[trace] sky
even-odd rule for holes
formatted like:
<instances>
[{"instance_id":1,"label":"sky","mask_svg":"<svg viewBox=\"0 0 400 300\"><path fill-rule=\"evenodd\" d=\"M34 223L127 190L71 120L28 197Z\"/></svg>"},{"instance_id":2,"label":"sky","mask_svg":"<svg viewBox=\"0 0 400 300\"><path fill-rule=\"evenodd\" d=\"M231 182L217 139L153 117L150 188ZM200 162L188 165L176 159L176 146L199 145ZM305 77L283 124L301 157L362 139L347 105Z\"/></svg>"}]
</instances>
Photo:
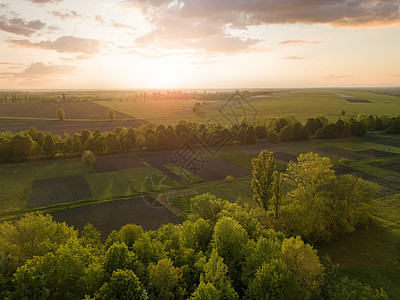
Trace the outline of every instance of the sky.
<instances>
[{"instance_id":1,"label":"sky","mask_svg":"<svg viewBox=\"0 0 400 300\"><path fill-rule=\"evenodd\" d=\"M113 1L89 0L0 0L0 89L127 89L150 88L158 89L273 88L298 87L361 87L400 86L400 0L149 0L117 0Z\"/></svg>"}]
</instances>

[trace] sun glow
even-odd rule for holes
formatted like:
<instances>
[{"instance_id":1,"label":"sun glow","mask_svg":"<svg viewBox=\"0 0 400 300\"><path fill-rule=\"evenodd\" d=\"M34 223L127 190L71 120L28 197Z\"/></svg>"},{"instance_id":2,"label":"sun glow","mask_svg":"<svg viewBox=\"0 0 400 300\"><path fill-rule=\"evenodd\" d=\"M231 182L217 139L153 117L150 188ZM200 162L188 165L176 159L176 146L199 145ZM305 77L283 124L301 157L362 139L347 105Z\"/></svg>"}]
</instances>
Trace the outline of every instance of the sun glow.
<instances>
[{"instance_id":1,"label":"sun glow","mask_svg":"<svg viewBox=\"0 0 400 300\"><path fill-rule=\"evenodd\" d=\"M166 69L160 69L150 74L149 73L148 83L148 87L153 88L161 89L168 88L175 88L179 86L182 82L180 75L175 71L174 70Z\"/></svg>"}]
</instances>

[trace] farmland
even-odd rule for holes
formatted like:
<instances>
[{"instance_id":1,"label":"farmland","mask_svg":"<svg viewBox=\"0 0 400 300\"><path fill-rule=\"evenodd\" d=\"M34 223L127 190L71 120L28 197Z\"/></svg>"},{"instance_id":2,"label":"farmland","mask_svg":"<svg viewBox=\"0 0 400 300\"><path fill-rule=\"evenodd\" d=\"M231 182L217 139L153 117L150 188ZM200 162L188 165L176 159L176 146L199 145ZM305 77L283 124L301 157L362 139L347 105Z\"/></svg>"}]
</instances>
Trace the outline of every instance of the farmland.
<instances>
[{"instance_id":1,"label":"farmland","mask_svg":"<svg viewBox=\"0 0 400 300\"><path fill-rule=\"evenodd\" d=\"M203 168L194 174L188 168L181 174L181 168L171 163L170 158L174 156L174 151L138 152L117 155L99 156L93 168L88 167L76 159L61 160L2 165L0 169L1 203L0 219L14 218L28 211L38 211L52 214L57 221L63 221L80 229L88 222L92 223L105 235L127 223L138 223L146 229L154 229L166 222L177 223L184 219L190 207L190 199L197 195L209 192L221 198L258 207L252 198L251 179L251 158L255 157L263 148L275 152L279 170L284 170L288 161L295 161L298 154L312 151L331 158L337 174L352 173L365 179L377 182L381 187L380 197L374 204L374 212L368 228L359 229L342 240L320 248L322 255L329 254L333 262L341 264L341 272L376 287L383 286L391 293L396 293L396 282L400 280L395 261L398 246L396 242L400 235L398 221L399 210L398 202L400 175L398 168L400 153L400 147L396 147L399 136L391 135L372 134L359 138L296 141L288 143L270 143L260 142L254 145L231 146L223 148L213 159L209 154L203 153L208 159ZM382 268L376 269L381 262ZM379 278L376 283L373 278ZM225 179L229 175L231 180Z\"/></svg>"},{"instance_id":2,"label":"farmland","mask_svg":"<svg viewBox=\"0 0 400 300\"><path fill-rule=\"evenodd\" d=\"M1 104L0 117L3 118L21 118L44 119L57 119L56 114L57 109L63 109L65 113L65 119L79 119L100 120L109 119L106 114L107 108L106 108L91 101L70 101L68 102L47 102L31 103ZM115 119L132 119L132 117L117 111Z\"/></svg>"},{"instance_id":3,"label":"farmland","mask_svg":"<svg viewBox=\"0 0 400 300\"><path fill-rule=\"evenodd\" d=\"M255 109L258 116L275 117L291 115L295 115L299 121L304 121L311 116L324 115L334 122L344 109L346 116L356 116L359 114L376 114L376 112L393 117L400 109L400 98L394 95L380 94L372 92L351 90L299 89L301 90L285 90L279 93L267 93L247 98L249 102ZM194 100L171 100L162 102L158 101L150 100L144 103L140 103L123 100L111 100L107 101L96 101L96 103L124 113L133 117L157 124L173 125L182 120L198 122L206 122L213 117L224 125L227 121L218 110L223 106L226 100L221 100L209 101L209 104L203 105L197 113L192 112ZM357 102L350 102L346 100L354 98L360 98L368 100L371 103Z\"/></svg>"}]
</instances>

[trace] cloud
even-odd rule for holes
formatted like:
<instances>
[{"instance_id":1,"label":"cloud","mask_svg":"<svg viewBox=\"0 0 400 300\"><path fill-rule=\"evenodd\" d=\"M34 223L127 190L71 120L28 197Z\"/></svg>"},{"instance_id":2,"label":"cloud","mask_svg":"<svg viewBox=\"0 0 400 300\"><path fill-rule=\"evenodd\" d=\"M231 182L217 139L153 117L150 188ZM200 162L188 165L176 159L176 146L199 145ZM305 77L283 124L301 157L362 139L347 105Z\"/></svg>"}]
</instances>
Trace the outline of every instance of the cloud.
<instances>
[{"instance_id":1,"label":"cloud","mask_svg":"<svg viewBox=\"0 0 400 300\"><path fill-rule=\"evenodd\" d=\"M300 40L286 40L284 41L283 41L279 44L288 45L309 45L318 44L321 42L317 41Z\"/></svg>"},{"instance_id":2,"label":"cloud","mask_svg":"<svg viewBox=\"0 0 400 300\"><path fill-rule=\"evenodd\" d=\"M37 4L41 4L54 3L61 2L61 0L27 0L30 2Z\"/></svg>"},{"instance_id":3,"label":"cloud","mask_svg":"<svg viewBox=\"0 0 400 300\"><path fill-rule=\"evenodd\" d=\"M400 73L390 73L386 75L397 78L400 78Z\"/></svg>"},{"instance_id":4,"label":"cloud","mask_svg":"<svg viewBox=\"0 0 400 300\"><path fill-rule=\"evenodd\" d=\"M70 12L52 11L48 11L48 13L54 16L58 17L62 20L73 20L84 17L80 14L73 10L68 11Z\"/></svg>"},{"instance_id":5,"label":"cloud","mask_svg":"<svg viewBox=\"0 0 400 300\"><path fill-rule=\"evenodd\" d=\"M283 57L280 59L287 60L301 60L305 59L305 57L293 56L286 56L288 57Z\"/></svg>"},{"instance_id":6,"label":"cloud","mask_svg":"<svg viewBox=\"0 0 400 300\"><path fill-rule=\"evenodd\" d=\"M329 75L320 76L320 78L331 80L341 79L352 78L353 78L353 75L341 75L327 74Z\"/></svg>"},{"instance_id":7,"label":"cloud","mask_svg":"<svg viewBox=\"0 0 400 300\"><path fill-rule=\"evenodd\" d=\"M119 22L114 19L106 20L103 16L99 15L97 15L94 17L96 21L103 25L109 25L117 29L127 29L131 31L135 30L136 29L132 26L122 23Z\"/></svg>"},{"instance_id":8,"label":"cloud","mask_svg":"<svg viewBox=\"0 0 400 300\"><path fill-rule=\"evenodd\" d=\"M29 36L30 36L43 28L46 24L47 23L44 23L39 20L29 21L24 20L26 19L18 18L19 17L8 18L4 15L0 16L0 30L18 35Z\"/></svg>"},{"instance_id":9,"label":"cloud","mask_svg":"<svg viewBox=\"0 0 400 300\"><path fill-rule=\"evenodd\" d=\"M323 1L311 0L300 1L296 0L267 0L263 1L257 0L205 0L201 1L193 0L182 0L178 1L170 0L125 0L121 2L123 6L133 7L142 11L146 14L150 20L156 18L154 12L161 13L174 10L177 17L188 18L204 18L210 20L219 20L224 24L232 24L232 26L242 26L264 24L293 24L297 23L308 24L329 24L337 26L377 26L391 24L398 24L400 16L400 2L397 0L325 0Z\"/></svg>"},{"instance_id":10,"label":"cloud","mask_svg":"<svg viewBox=\"0 0 400 300\"><path fill-rule=\"evenodd\" d=\"M0 73L0 78L32 78L36 79L41 78L45 78L50 76L61 75L69 75L75 72L75 67L67 65L61 65L45 64L41 62L37 62L30 65L30 66L21 72L6 72Z\"/></svg>"},{"instance_id":11,"label":"cloud","mask_svg":"<svg viewBox=\"0 0 400 300\"><path fill-rule=\"evenodd\" d=\"M10 43L17 46L21 47L30 48L36 48L52 50L63 53L80 53L84 54L91 55L97 54L100 50L100 46L101 44L99 40L82 38L78 37L70 36L63 36L54 41L49 40L38 42L31 42L28 40L11 40Z\"/></svg>"},{"instance_id":12,"label":"cloud","mask_svg":"<svg viewBox=\"0 0 400 300\"><path fill-rule=\"evenodd\" d=\"M135 9L141 12L152 27L152 31L138 38L134 41L142 47L159 47L181 49L198 47L207 51L220 52L235 48L235 52L259 50L256 46L259 41L241 39L229 29L238 29L247 30L249 26L276 24L328 24L336 26L376 26L392 24L400 24L400 0L327 0L323 1L311 0L300 1L296 0L204 0L123 0L119 3L126 9ZM318 41L298 40L289 40L281 42L284 45L305 45L318 44ZM99 17L97 21L104 22L104 19Z\"/></svg>"},{"instance_id":13,"label":"cloud","mask_svg":"<svg viewBox=\"0 0 400 300\"><path fill-rule=\"evenodd\" d=\"M8 65L12 66L23 65L20 63L16 63L4 62L0 62L0 65Z\"/></svg>"}]
</instances>

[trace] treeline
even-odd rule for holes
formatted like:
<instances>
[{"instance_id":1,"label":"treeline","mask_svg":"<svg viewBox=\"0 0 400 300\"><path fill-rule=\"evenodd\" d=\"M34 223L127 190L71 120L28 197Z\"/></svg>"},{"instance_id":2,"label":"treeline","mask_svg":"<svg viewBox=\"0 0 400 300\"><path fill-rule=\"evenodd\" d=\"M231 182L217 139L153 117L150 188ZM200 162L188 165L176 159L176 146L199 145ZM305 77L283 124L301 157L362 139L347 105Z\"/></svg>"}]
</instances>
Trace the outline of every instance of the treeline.
<instances>
[{"instance_id":1,"label":"treeline","mask_svg":"<svg viewBox=\"0 0 400 300\"><path fill-rule=\"evenodd\" d=\"M181 121L174 127L170 126L147 124L137 128L129 128L118 127L112 132L107 132L83 130L79 133L72 135L66 133L62 136L39 131L34 128L15 134L4 132L0 132L0 162L13 162L47 158L77 156L88 150L98 154L105 153L113 153L143 149L150 151L161 150L176 150L185 143L189 143L194 147L205 146L209 147L218 146L216 141L223 141L224 145L243 144L254 144L259 139L266 139L271 142L298 140L305 140L314 135L319 138L329 138L351 136L361 136L368 130L385 130L390 133L400 133L400 117L390 118L383 116L360 116L356 119L352 118L340 120L334 123L329 122L327 118L322 116L308 119L306 123L301 123L293 116L275 118L260 118L254 123L243 120L237 125L230 125L226 127L215 124L202 124L191 122Z\"/></svg>"},{"instance_id":2,"label":"treeline","mask_svg":"<svg viewBox=\"0 0 400 300\"><path fill-rule=\"evenodd\" d=\"M145 231L138 225L126 225L110 234L103 244L100 239L100 233L88 223L80 233L64 223L56 223L48 216L28 214L16 221L0 223L0 298L11 299L199 299L338 299L389 299L383 289L378 290L340 275L337 268L333 267L328 260L322 262L313 247L303 242L300 237L288 237L264 226L263 211L244 207L206 194L192 198L189 218L181 225L168 224L155 231Z\"/></svg>"}]
</instances>

